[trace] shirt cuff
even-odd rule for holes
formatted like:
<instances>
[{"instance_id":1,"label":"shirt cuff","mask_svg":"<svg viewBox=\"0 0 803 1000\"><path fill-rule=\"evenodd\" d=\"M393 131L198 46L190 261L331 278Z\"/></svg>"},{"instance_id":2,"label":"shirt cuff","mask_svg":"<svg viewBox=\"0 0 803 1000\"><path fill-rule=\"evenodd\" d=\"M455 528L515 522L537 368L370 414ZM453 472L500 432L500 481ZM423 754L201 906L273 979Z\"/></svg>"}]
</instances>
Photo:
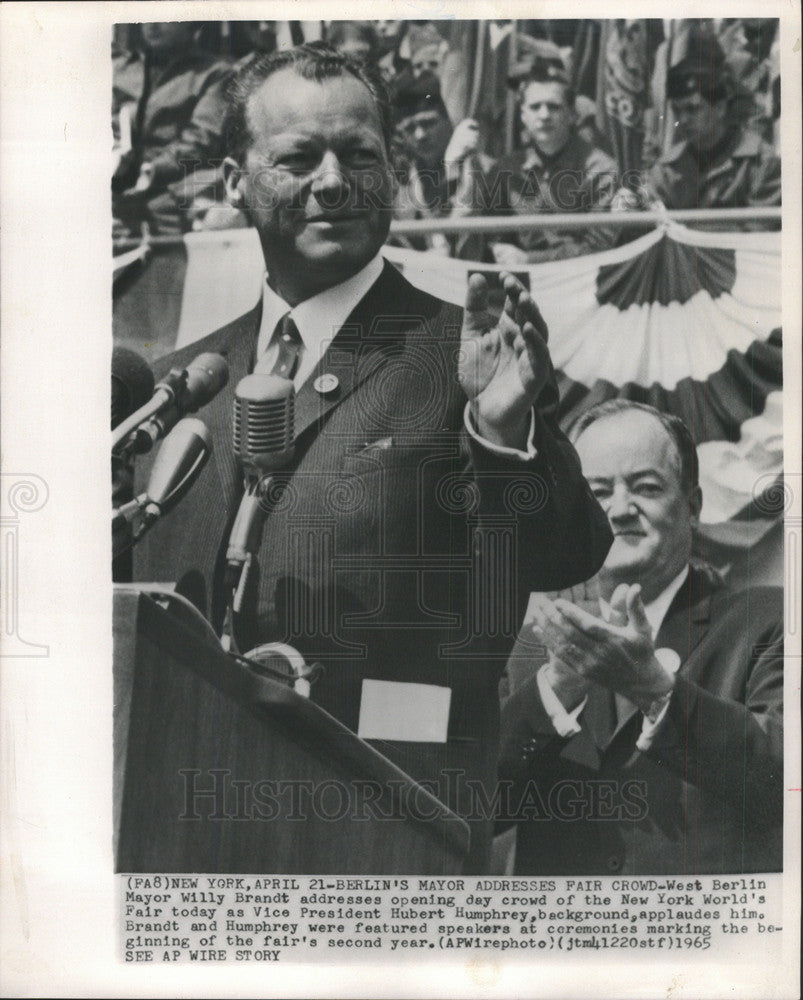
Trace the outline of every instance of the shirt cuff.
<instances>
[{"instance_id":1,"label":"shirt cuff","mask_svg":"<svg viewBox=\"0 0 803 1000\"><path fill-rule=\"evenodd\" d=\"M643 715L642 729L636 744L638 750L644 752L651 748L653 740L665 717L669 707L671 696L671 691L663 698L653 703L648 714Z\"/></svg>"},{"instance_id":2,"label":"shirt cuff","mask_svg":"<svg viewBox=\"0 0 803 1000\"><path fill-rule=\"evenodd\" d=\"M567 712L548 680L545 673L548 664L544 664L537 673L537 683L542 703L555 729L560 736L566 738L582 732L578 719L587 702L587 696L572 712Z\"/></svg>"},{"instance_id":3,"label":"shirt cuff","mask_svg":"<svg viewBox=\"0 0 803 1000\"><path fill-rule=\"evenodd\" d=\"M643 718L642 729L636 744L638 750L644 752L651 748L654 738L661 726L667 713L671 699L672 691L653 702ZM660 648L655 651L656 658L669 673L675 676L680 666L680 658L676 651L666 648Z\"/></svg>"},{"instance_id":4,"label":"shirt cuff","mask_svg":"<svg viewBox=\"0 0 803 1000\"><path fill-rule=\"evenodd\" d=\"M535 444L535 428L536 424L534 412L530 411L530 426L528 434L526 450L517 449L492 443L480 435L474 424L470 401L466 406L464 413L464 422L468 433L474 440L489 452L517 459L521 461L530 461L536 457L538 453Z\"/></svg>"}]
</instances>

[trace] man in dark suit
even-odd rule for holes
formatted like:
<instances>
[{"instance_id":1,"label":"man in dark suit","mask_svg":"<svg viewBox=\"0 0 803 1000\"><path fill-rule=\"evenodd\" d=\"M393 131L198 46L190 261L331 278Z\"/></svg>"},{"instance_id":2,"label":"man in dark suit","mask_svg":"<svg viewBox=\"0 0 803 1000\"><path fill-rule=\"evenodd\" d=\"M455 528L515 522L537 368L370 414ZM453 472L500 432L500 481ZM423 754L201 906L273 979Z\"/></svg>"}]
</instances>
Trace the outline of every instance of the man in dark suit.
<instances>
[{"instance_id":1,"label":"man in dark suit","mask_svg":"<svg viewBox=\"0 0 803 1000\"><path fill-rule=\"evenodd\" d=\"M542 318L518 281L506 277L506 311L498 321L487 312L485 282L479 277L468 287L466 314L413 288L379 253L389 231L393 185L389 161L391 113L381 81L369 69L320 46L304 46L252 61L236 83L227 134L231 156L224 162L229 199L258 229L267 269L262 301L253 311L164 362L180 366L201 351L220 351L228 357L229 385L201 414L211 429L215 453L188 499L158 526L137 553L139 579L175 580L191 570L205 581L212 623L220 629L230 595L223 583L226 541L242 492L242 474L231 446L233 388L258 363L261 369L280 360L284 334L301 349L295 374L295 455L270 497L248 609L235 620L235 637L242 650L266 641L286 641L326 669L311 698L357 732L474 823L470 868L486 866L498 733L497 685L531 586L566 587L597 570L611 541L603 515L582 479L576 455L555 423L556 390ZM283 318L289 312L296 331L288 333Z\"/></svg>"},{"instance_id":2,"label":"man in dark suit","mask_svg":"<svg viewBox=\"0 0 803 1000\"><path fill-rule=\"evenodd\" d=\"M696 449L683 422L644 405L614 399L584 413L572 435L588 482L607 514L615 538L603 567L581 600L552 599L534 594L503 685L501 777L508 783L504 810L519 817L516 866L518 873L587 874L673 874L780 870L783 803L783 621L780 589L762 587L734 593L712 571L691 565L692 525L701 508Z\"/></svg>"}]
</instances>

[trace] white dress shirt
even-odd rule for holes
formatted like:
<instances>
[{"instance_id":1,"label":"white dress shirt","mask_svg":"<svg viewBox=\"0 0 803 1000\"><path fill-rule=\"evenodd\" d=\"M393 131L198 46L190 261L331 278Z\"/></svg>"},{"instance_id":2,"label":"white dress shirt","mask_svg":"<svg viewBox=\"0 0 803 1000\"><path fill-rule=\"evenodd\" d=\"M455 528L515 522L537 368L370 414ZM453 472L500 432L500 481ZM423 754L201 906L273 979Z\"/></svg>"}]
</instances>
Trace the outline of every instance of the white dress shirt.
<instances>
[{"instance_id":1,"label":"white dress shirt","mask_svg":"<svg viewBox=\"0 0 803 1000\"><path fill-rule=\"evenodd\" d=\"M565 738L581 732L579 717L588 701L586 697L573 711L567 711L551 686L546 676L547 663L538 671L537 682L543 706L558 734ZM672 602L688 576L688 566L684 568L654 600L644 606L645 615L649 623L654 641ZM643 751L649 749L653 738L666 714L670 699L668 694L649 714L644 716L641 733L637 741L637 748ZM680 658L675 651L667 648L655 649L655 657L668 672L676 674L680 666ZM610 620L611 606L600 598L600 607L603 619Z\"/></svg>"},{"instance_id":2,"label":"white dress shirt","mask_svg":"<svg viewBox=\"0 0 803 1000\"><path fill-rule=\"evenodd\" d=\"M261 322L257 342L256 356L264 368L271 365L278 350L278 344L273 340L278 322L289 312L296 325L303 343L298 366L293 381L297 392L315 368L339 330L382 273L384 261L380 252L362 269L350 278L311 297L291 308L270 285L266 274L263 282ZM526 450L504 447L487 441L476 430L470 410L470 404L466 404L465 423L468 433L486 449L501 455L528 461L536 456L535 438L535 419L532 415Z\"/></svg>"},{"instance_id":3,"label":"white dress shirt","mask_svg":"<svg viewBox=\"0 0 803 1000\"><path fill-rule=\"evenodd\" d=\"M345 281L321 292L291 308L270 286L266 274L263 282L262 315L257 344L257 358L261 360L264 354L267 365L272 362L271 354L278 352L278 344L271 342L279 320L289 312L296 325L303 343L298 367L293 380L297 391L314 369L337 333L357 305L379 277L383 269L383 257L378 253L363 269Z\"/></svg>"}]
</instances>

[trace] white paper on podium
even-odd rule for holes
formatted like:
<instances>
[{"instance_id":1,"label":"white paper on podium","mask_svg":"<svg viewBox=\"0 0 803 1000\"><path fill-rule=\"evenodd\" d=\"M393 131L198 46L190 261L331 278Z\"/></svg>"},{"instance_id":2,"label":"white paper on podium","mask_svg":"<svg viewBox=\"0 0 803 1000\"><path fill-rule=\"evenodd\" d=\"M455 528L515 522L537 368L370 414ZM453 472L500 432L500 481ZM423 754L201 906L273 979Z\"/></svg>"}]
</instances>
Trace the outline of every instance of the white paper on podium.
<instances>
[{"instance_id":1,"label":"white paper on podium","mask_svg":"<svg viewBox=\"0 0 803 1000\"><path fill-rule=\"evenodd\" d=\"M448 722L451 694L451 688L417 683L393 682L363 679L358 730L358 737L365 739L446 743Z\"/></svg>"}]
</instances>

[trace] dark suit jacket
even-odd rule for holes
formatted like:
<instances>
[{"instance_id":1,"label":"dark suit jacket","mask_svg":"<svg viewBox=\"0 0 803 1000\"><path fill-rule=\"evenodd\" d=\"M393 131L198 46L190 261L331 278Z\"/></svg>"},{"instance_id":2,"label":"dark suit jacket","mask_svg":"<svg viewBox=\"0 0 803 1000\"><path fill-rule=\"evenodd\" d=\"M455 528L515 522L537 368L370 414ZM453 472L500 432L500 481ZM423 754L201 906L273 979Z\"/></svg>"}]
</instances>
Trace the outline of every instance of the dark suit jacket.
<instances>
[{"instance_id":1,"label":"dark suit jacket","mask_svg":"<svg viewBox=\"0 0 803 1000\"><path fill-rule=\"evenodd\" d=\"M608 690L593 687L581 717L582 733L564 740L557 736L543 707L534 677L546 654L520 637L513 652L503 692L501 777L513 783L512 812L524 800L531 818L518 825L517 870L521 873L587 874L684 874L781 870L783 794L783 619L781 590L764 587L733 593L711 571L695 568L674 599L656 637L656 648L669 647L680 655L681 665L666 718L646 753L635 750L643 716L632 706L623 713Z\"/></svg>"},{"instance_id":2,"label":"dark suit jacket","mask_svg":"<svg viewBox=\"0 0 803 1000\"><path fill-rule=\"evenodd\" d=\"M555 422L556 386L552 379L542 394L536 416L537 459L524 463L502 459L469 444L463 429L465 398L455 374L463 312L417 290L386 262L382 275L355 309L296 398L296 451L293 463L282 477L263 534L253 614L238 637L242 650L264 641L286 641L326 667L311 698L356 731L364 677L445 686L452 690L448 743L381 743L378 748L416 778L435 782L434 791L465 816L471 811L465 777L481 781L486 792L494 782L498 732L498 685L530 589L563 587L588 577L602 564L610 542L608 524L581 476L578 459ZM190 494L137 548L135 575L140 580L175 580L192 569L204 578L212 622L219 627L225 609L220 577L228 533L243 488L231 441L233 388L252 367L259 320L258 309L165 360L165 366L184 364L202 351L220 351L229 361L229 386L199 414L211 429L215 452ZM488 808L471 837L481 867L489 836ZM321 371L338 377L339 391L323 397L312 386ZM444 771L464 770L461 789L444 789Z\"/></svg>"}]
</instances>

